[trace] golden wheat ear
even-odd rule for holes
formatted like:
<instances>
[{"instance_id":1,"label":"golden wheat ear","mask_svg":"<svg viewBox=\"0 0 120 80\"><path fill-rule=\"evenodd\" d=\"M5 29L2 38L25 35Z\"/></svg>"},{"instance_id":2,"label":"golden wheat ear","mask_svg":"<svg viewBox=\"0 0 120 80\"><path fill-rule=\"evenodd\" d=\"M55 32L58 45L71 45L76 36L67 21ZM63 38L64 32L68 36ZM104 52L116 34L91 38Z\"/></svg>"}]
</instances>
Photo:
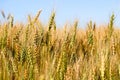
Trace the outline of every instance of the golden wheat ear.
<instances>
[{"instance_id":1,"label":"golden wheat ear","mask_svg":"<svg viewBox=\"0 0 120 80\"><path fill-rule=\"evenodd\" d=\"M43 11L41 10L39 10L35 18L34 19L33 23L35 23L37 21L39 17L41 12Z\"/></svg>"}]
</instances>

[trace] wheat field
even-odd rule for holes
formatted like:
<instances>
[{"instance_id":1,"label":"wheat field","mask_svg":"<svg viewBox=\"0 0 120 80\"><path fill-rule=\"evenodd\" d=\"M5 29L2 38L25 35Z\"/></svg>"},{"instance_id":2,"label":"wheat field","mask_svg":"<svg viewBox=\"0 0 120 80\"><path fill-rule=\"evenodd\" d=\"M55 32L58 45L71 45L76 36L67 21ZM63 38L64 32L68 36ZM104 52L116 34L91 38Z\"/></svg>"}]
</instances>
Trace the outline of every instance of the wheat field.
<instances>
[{"instance_id":1,"label":"wheat field","mask_svg":"<svg viewBox=\"0 0 120 80\"><path fill-rule=\"evenodd\" d=\"M58 29L56 25L55 18L55 12L52 12L52 13L49 19L49 23L45 25L38 19L40 14L42 14L40 10L35 17L30 17L32 16L28 15L28 22L24 24L20 23L14 23L14 17L10 15L6 18L4 13L2 11L2 15L6 20L6 21L0 24L0 80L120 80L120 29L115 27L114 25L114 21L115 17L114 14L110 17L110 21L108 21L108 25L99 27L94 23L90 21L87 26L84 30L79 28L77 19L74 21L71 26L66 24L63 29L61 28Z\"/></svg>"}]
</instances>

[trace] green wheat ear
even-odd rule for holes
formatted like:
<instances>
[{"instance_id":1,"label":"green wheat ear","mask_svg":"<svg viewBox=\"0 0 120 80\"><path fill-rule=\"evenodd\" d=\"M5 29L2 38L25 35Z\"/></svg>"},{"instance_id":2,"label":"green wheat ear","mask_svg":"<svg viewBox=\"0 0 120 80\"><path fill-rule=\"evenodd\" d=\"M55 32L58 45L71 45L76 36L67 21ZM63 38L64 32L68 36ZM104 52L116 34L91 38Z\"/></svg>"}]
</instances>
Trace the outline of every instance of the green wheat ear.
<instances>
[{"instance_id":1,"label":"green wheat ear","mask_svg":"<svg viewBox=\"0 0 120 80\"><path fill-rule=\"evenodd\" d=\"M90 44L88 45L93 44L93 24L91 20L88 25L88 35L87 33L88 40L88 44Z\"/></svg>"},{"instance_id":2,"label":"green wheat ear","mask_svg":"<svg viewBox=\"0 0 120 80\"><path fill-rule=\"evenodd\" d=\"M110 21L108 27L108 31L109 37L111 37L114 29L113 25L114 27L114 23L115 15L113 13L110 18Z\"/></svg>"},{"instance_id":3,"label":"green wheat ear","mask_svg":"<svg viewBox=\"0 0 120 80\"><path fill-rule=\"evenodd\" d=\"M56 24L55 20L53 24L54 28L54 31L56 31Z\"/></svg>"},{"instance_id":4,"label":"green wheat ear","mask_svg":"<svg viewBox=\"0 0 120 80\"><path fill-rule=\"evenodd\" d=\"M75 42L77 29L78 23L78 21L75 21L74 24L74 28L73 33L71 38L70 47L73 47Z\"/></svg>"},{"instance_id":5,"label":"green wheat ear","mask_svg":"<svg viewBox=\"0 0 120 80\"><path fill-rule=\"evenodd\" d=\"M10 16L10 27L12 28L13 27L14 17L12 16Z\"/></svg>"},{"instance_id":6,"label":"green wheat ear","mask_svg":"<svg viewBox=\"0 0 120 80\"><path fill-rule=\"evenodd\" d=\"M57 26L56 25L54 21L55 17L55 13L54 11L51 15L48 27L48 31L50 31L53 25ZM55 28L54 27L54 29L55 29Z\"/></svg>"},{"instance_id":7,"label":"green wheat ear","mask_svg":"<svg viewBox=\"0 0 120 80\"><path fill-rule=\"evenodd\" d=\"M74 44L76 36L76 35L78 23L78 21L75 21L74 26L74 30L73 39L72 40Z\"/></svg>"}]
</instances>

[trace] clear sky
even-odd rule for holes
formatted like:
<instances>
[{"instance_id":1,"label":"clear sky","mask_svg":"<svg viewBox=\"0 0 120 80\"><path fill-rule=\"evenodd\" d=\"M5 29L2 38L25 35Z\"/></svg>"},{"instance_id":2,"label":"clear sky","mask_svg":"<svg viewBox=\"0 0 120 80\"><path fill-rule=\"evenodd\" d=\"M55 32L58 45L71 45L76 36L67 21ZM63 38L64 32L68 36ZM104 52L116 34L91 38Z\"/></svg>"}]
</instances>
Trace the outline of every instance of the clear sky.
<instances>
[{"instance_id":1,"label":"clear sky","mask_svg":"<svg viewBox=\"0 0 120 80\"><path fill-rule=\"evenodd\" d=\"M40 16L41 21L47 23L49 19L51 13L54 9L56 12L56 21L58 25L63 25L67 22L72 22L76 19L78 19L81 26L86 25L86 23L90 21L91 19L94 23L95 22L98 24L103 24L109 22L110 15L114 12L116 17L115 20L115 24L118 26L120 26L120 0L0 0L0 10L4 10L5 14L6 14L10 13L14 15L15 19L15 21L23 21L23 22L27 20L27 15L30 14L34 16L38 11L38 10L42 10L42 12ZM2 20L3 19L1 15L0 16L0 20Z\"/></svg>"}]
</instances>

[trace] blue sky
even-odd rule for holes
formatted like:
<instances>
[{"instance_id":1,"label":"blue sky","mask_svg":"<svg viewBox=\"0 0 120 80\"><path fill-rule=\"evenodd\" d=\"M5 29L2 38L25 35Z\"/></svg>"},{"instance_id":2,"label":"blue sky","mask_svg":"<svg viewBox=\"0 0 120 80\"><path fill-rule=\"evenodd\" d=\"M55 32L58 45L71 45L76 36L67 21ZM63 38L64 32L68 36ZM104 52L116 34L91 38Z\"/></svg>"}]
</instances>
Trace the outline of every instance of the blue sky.
<instances>
[{"instance_id":1,"label":"blue sky","mask_svg":"<svg viewBox=\"0 0 120 80\"><path fill-rule=\"evenodd\" d=\"M15 21L20 21L25 22L27 19L27 15L30 14L33 16L39 11L37 10L42 10L42 12L40 16L40 18L42 22L47 23L49 19L50 15L53 10L55 10L56 14L56 19L57 25L63 25L67 22L72 22L76 19L80 20L79 21L80 26L85 26L87 22L89 22L91 19L94 23L95 22L98 24L107 24L105 23L109 22L110 15L114 12L116 17L115 19L115 23L118 27L120 24L120 0L0 0L0 10L4 10L5 14L11 13L15 17ZM0 20L2 20L3 19L1 15L0 16Z\"/></svg>"}]
</instances>

